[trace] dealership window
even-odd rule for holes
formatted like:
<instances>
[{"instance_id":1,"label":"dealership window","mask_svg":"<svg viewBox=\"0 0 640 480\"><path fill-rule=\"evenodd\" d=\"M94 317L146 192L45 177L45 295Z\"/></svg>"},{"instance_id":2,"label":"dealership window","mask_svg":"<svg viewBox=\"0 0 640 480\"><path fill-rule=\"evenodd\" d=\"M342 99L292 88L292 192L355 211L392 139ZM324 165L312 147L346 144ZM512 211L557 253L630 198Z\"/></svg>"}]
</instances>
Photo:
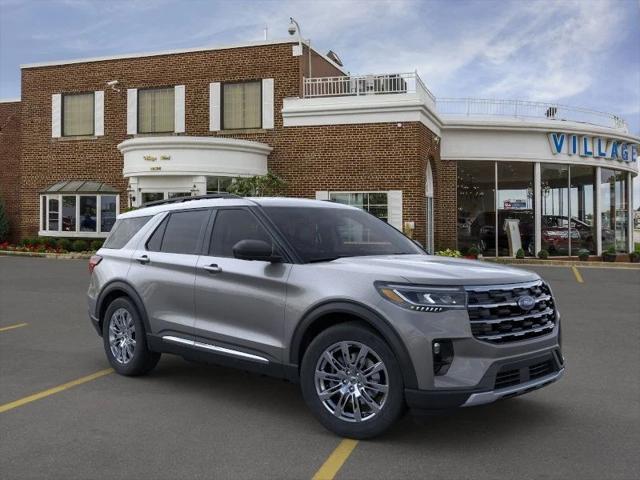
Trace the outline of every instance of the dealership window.
<instances>
[{"instance_id":1,"label":"dealership window","mask_svg":"<svg viewBox=\"0 0 640 480\"><path fill-rule=\"evenodd\" d=\"M95 104L94 92L87 93L64 94L62 97L62 136L66 137L71 136L90 136L94 135L94 120L95 116L94 112Z\"/></svg>"},{"instance_id":2,"label":"dealership window","mask_svg":"<svg viewBox=\"0 0 640 480\"><path fill-rule=\"evenodd\" d=\"M387 222L389 218L388 196L387 192L329 192L329 199L335 202L358 207Z\"/></svg>"},{"instance_id":3,"label":"dealership window","mask_svg":"<svg viewBox=\"0 0 640 480\"><path fill-rule=\"evenodd\" d=\"M207 179L206 188L207 194L224 193L228 191L227 188L234 182L234 177L224 176L208 176Z\"/></svg>"},{"instance_id":4,"label":"dealership window","mask_svg":"<svg viewBox=\"0 0 640 480\"><path fill-rule=\"evenodd\" d=\"M499 256L515 256L519 249L523 249L526 255L535 256L534 185L534 164L527 162L497 162L498 194L497 200L498 217L497 232L498 252Z\"/></svg>"},{"instance_id":5,"label":"dealership window","mask_svg":"<svg viewBox=\"0 0 640 480\"><path fill-rule=\"evenodd\" d=\"M457 196L458 216L457 220L458 228L458 248L464 252L473 247L477 248L484 256L496 256L496 162L484 161L459 161L458 166L458 192Z\"/></svg>"},{"instance_id":6,"label":"dealership window","mask_svg":"<svg viewBox=\"0 0 640 480\"><path fill-rule=\"evenodd\" d=\"M192 195L191 191L183 190L176 190L172 191L164 191L142 192L141 195L142 204L158 201L188 196Z\"/></svg>"},{"instance_id":7,"label":"dealership window","mask_svg":"<svg viewBox=\"0 0 640 480\"><path fill-rule=\"evenodd\" d=\"M618 252L626 252L628 248L628 232L629 210L628 200L629 196L628 188L627 173L603 168L601 170L600 188L601 210L601 221L602 227L601 232L603 253L612 247Z\"/></svg>"},{"instance_id":8,"label":"dealership window","mask_svg":"<svg viewBox=\"0 0 640 480\"><path fill-rule=\"evenodd\" d=\"M174 132L175 126L175 90L173 86L169 88L139 89L137 93L137 111L138 117L137 121L138 133L163 133Z\"/></svg>"},{"instance_id":9,"label":"dealership window","mask_svg":"<svg viewBox=\"0 0 640 480\"><path fill-rule=\"evenodd\" d=\"M595 202L596 168L591 166L570 165L570 195L569 199L571 214L571 224L572 234L570 239L571 255L577 255L580 249L588 250L590 254L597 254L597 235L595 218ZM578 235L573 234L574 229Z\"/></svg>"},{"instance_id":10,"label":"dealership window","mask_svg":"<svg viewBox=\"0 0 640 480\"><path fill-rule=\"evenodd\" d=\"M222 129L256 129L262 127L262 81L252 81L250 82L228 83L222 84Z\"/></svg>"},{"instance_id":11,"label":"dealership window","mask_svg":"<svg viewBox=\"0 0 640 480\"><path fill-rule=\"evenodd\" d=\"M44 236L77 237L104 237L112 228L119 210L119 196L113 188L100 182L82 181L65 181L53 185L41 193L40 206L41 210L40 215L41 221L40 235Z\"/></svg>"}]
</instances>

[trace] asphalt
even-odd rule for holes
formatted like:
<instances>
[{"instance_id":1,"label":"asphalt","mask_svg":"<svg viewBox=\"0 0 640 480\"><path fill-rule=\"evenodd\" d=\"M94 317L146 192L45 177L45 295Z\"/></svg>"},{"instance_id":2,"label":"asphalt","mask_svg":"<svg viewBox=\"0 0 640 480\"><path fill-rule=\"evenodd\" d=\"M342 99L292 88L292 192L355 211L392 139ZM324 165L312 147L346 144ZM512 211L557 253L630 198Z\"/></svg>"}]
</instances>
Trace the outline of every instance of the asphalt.
<instances>
[{"instance_id":1,"label":"asphalt","mask_svg":"<svg viewBox=\"0 0 640 480\"><path fill-rule=\"evenodd\" d=\"M113 373L0 414L0 470L2 478L135 478L142 479L209 478L224 479L311 478L341 440L323 429L306 409L297 386L278 380L223 368L195 365L166 354L150 376L126 379ZM337 474L336 479L457 478L639 479L640 475L640 270L579 269L584 282L580 284L569 267L538 267L533 269L550 281L563 315L563 332L567 374L560 382L525 396L436 417L416 418L407 416L381 438L360 442ZM0 328L21 323L29 325L0 332L0 406L107 368L100 340L86 318L85 293L88 280L87 261L0 257Z\"/></svg>"}]
</instances>

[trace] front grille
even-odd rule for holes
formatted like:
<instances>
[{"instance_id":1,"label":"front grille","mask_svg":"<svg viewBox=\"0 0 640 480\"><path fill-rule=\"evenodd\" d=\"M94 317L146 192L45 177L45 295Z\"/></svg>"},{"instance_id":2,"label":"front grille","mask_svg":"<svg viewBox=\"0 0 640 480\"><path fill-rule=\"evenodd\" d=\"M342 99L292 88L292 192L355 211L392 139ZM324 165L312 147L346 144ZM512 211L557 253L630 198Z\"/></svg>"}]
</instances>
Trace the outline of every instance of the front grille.
<instances>
[{"instance_id":1,"label":"front grille","mask_svg":"<svg viewBox=\"0 0 640 480\"><path fill-rule=\"evenodd\" d=\"M531 283L496 286L471 286L466 288L468 295L468 312L471 324L471 329L475 338L492 343L507 343L545 335L553 331L556 321L555 305L548 285L540 280ZM518 301L521 296L532 296L535 302L532 309L524 310L519 306Z\"/></svg>"},{"instance_id":2,"label":"front grille","mask_svg":"<svg viewBox=\"0 0 640 480\"><path fill-rule=\"evenodd\" d=\"M505 388L514 385L520 384L521 382L519 368L514 370L510 370L498 373L496 377L495 384L495 389Z\"/></svg>"}]
</instances>

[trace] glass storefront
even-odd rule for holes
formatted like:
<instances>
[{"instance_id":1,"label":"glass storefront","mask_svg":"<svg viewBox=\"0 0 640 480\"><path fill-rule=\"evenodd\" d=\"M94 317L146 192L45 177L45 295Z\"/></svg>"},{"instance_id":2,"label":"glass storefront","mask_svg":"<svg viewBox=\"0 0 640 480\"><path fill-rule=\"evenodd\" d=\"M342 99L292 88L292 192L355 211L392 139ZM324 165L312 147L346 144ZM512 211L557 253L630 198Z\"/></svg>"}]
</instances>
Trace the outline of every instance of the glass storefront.
<instances>
[{"instance_id":1,"label":"glass storefront","mask_svg":"<svg viewBox=\"0 0 640 480\"><path fill-rule=\"evenodd\" d=\"M575 256L583 249L594 255L598 253L598 235L601 235L602 253L613 247L618 252L628 252L629 237L629 205L630 197L628 178L629 173L601 167L601 179L597 179L597 168L593 166L540 163L539 210L540 231L536 230L535 162L458 161L457 227L458 249L465 253L472 247L476 247L484 256L514 256L521 247L527 256L537 255L537 247L546 250L553 256ZM601 212L601 229L598 233L597 211ZM600 196L601 207L597 209L598 192Z\"/></svg>"},{"instance_id":2,"label":"glass storefront","mask_svg":"<svg viewBox=\"0 0 640 480\"><path fill-rule=\"evenodd\" d=\"M498 196L497 204L498 212L498 256L514 256L519 249L523 249L526 255L535 255L535 237L534 194L533 180L534 176L534 167L532 163L526 162L497 162Z\"/></svg>"},{"instance_id":3,"label":"glass storefront","mask_svg":"<svg viewBox=\"0 0 640 480\"><path fill-rule=\"evenodd\" d=\"M623 252L627 251L628 238L629 205L628 200L629 196L627 178L628 173L601 168L600 192L600 196L602 204L601 209L602 237L602 248L603 252L613 249L617 252Z\"/></svg>"},{"instance_id":4,"label":"glass storefront","mask_svg":"<svg viewBox=\"0 0 640 480\"><path fill-rule=\"evenodd\" d=\"M496 186L495 175L495 162L479 161L460 161L458 165L458 199L457 203L458 211L457 223L458 227L458 249L465 253L472 247L477 248L484 256L496 256L495 227L496 220L495 211L495 190Z\"/></svg>"}]
</instances>

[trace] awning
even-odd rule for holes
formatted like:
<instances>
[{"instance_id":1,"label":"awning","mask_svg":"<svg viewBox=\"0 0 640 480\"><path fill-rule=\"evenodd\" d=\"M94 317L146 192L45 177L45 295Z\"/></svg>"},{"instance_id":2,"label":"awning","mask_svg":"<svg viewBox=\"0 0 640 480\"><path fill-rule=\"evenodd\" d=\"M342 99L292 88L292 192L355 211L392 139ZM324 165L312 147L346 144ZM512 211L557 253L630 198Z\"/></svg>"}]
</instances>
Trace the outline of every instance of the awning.
<instances>
[{"instance_id":1,"label":"awning","mask_svg":"<svg viewBox=\"0 0 640 480\"><path fill-rule=\"evenodd\" d=\"M49 194L53 193L62 194L66 193L79 194L117 194L121 192L119 190L105 183L96 181L70 180L72 181L64 181L56 183L41 191L41 194Z\"/></svg>"}]
</instances>

